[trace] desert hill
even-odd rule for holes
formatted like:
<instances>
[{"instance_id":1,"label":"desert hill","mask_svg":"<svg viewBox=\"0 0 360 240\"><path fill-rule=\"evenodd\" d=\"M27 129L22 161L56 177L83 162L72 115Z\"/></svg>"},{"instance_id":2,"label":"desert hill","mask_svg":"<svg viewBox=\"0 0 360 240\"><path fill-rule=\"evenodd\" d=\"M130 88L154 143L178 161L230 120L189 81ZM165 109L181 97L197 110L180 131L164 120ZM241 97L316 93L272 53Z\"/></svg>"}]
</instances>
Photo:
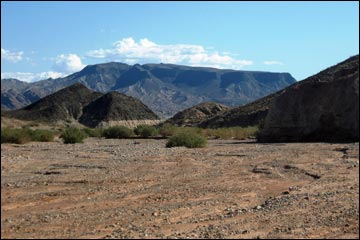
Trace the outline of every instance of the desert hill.
<instances>
[{"instance_id":1,"label":"desert hill","mask_svg":"<svg viewBox=\"0 0 360 240\"><path fill-rule=\"evenodd\" d=\"M2 111L2 116L24 120L46 122L50 123L59 121L68 122L78 122L89 127L97 127L101 122L116 121L151 120L159 120L158 116L152 112L149 108L140 101L136 99L117 92L110 92L106 94L92 91L80 83L76 83L47 96L30 105L18 110L10 111Z\"/></svg>"}]
</instances>

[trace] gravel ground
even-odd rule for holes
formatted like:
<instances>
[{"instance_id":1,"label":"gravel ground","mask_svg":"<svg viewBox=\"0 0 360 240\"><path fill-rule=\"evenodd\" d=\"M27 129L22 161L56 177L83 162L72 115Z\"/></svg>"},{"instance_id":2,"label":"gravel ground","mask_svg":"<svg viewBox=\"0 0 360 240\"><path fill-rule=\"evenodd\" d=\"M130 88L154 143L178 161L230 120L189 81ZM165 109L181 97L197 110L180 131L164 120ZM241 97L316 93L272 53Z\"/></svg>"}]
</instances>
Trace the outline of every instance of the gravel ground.
<instances>
[{"instance_id":1,"label":"gravel ground","mask_svg":"<svg viewBox=\"0 0 360 240\"><path fill-rule=\"evenodd\" d=\"M260 144L253 141L211 140L205 149L165 148L166 140L120 140L89 138L82 144L66 145L59 142L45 143L1 144L1 238L211 238L359 238L359 144L300 143Z\"/></svg>"}]
</instances>

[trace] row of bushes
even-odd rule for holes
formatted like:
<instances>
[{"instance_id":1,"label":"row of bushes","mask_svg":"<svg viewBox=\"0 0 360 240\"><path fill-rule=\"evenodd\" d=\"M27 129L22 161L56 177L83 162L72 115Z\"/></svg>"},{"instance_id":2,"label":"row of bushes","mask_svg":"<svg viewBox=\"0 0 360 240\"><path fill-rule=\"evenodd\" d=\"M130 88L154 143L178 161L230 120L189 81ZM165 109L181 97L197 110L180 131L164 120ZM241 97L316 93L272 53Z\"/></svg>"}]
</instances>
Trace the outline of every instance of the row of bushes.
<instances>
[{"instance_id":1,"label":"row of bushes","mask_svg":"<svg viewBox=\"0 0 360 240\"><path fill-rule=\"evenodd\" d=\"M139 136L143 138L156 137L162 136L160 137L170 138L167 144L166 147L185 146L190 148L195 147L204 147L207 143L207 138L234 139L244 139L252 136L256 136L257 131L257 127L252 127L242 128L238 127L213 129L206 129L191 127L178 127L167 124L162 125L164 126L158 128L154 126L142 125L132 129L122 126L116 126L103 129L96 129L86 128L82 129L74 128L68 128L62 131L60 138L62 138L65 143L81 143L88 137L99 137L123 139ZM1 130L1 143L15 143L22 144L31 141L53 141L55 132L47 130L31 130L30 128L18 129L12 129L6 128Z\"/></svg>"},{"instance_id":2,"label":"row of bushes","mask_svg":"<svg viewBox=\"0 0 360 240\"><path fill-rule=\"evenodd\" d=\"M14 129L12 128L1 128L1 143L10 143L23 144L31 141L46 142L53 141L55 136L55 134L53 131L40 129L33 130L29 128Z\"/></svg>"},{"instance_id":3,"label":"row of bushes","mask_svg":"<svg viewBox=\"0 0 360 240\"><path fill-rule=\"evenodd\" d=\"M202 136L206 138L227 139L235 139L240 140L245 139L251 137L255 137L258 131L258 127L255 126L242 128L242 127L221 128L215 129L205 129L194 127L178 127L170 124L166 124L158 128L154 126L145 125L141 125L137 127L133 130L123 126L116 126L101 130L102 132L96 135L92 135L97 137L102 136L106 138L129 138L135 136L139 136L143 138L163 137L166 138L176 135L180 133L188 133L197 134ZM100 129L93 130L91 129L84 129L91 131L99 131Z\"/></svg>"}]
</instances>

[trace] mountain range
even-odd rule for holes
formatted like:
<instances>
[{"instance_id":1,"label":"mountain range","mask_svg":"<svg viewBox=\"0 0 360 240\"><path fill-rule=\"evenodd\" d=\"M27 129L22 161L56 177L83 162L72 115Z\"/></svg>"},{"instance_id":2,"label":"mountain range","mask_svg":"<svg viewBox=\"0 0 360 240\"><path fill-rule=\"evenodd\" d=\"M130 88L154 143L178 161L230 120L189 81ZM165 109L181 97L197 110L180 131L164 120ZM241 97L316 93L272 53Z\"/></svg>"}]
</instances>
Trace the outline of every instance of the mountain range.
<instances>
[{"instance_id":1,"label":"mountain range","mask_svg":"<svg viewBox=\"0 0 360 240\"><path fill-rule=\"evenodd\" d=\"M294 78L288 73L282 73L251 71L244 71L197 67L193 67L169 64L157 64L131 65L115 62L89 65L80 71L63 78L49 79L31 83L27 83L14 79L1 79L1 108L11 110L23 107L61 89L76 83L80 83L92 90L103 93L111 91L116 91L139 99L158 115L162 118L167 118L182 110L203 102L217 102L231 107L245 104L280 90L296 82Z\"/></svg>"}]
</instances>

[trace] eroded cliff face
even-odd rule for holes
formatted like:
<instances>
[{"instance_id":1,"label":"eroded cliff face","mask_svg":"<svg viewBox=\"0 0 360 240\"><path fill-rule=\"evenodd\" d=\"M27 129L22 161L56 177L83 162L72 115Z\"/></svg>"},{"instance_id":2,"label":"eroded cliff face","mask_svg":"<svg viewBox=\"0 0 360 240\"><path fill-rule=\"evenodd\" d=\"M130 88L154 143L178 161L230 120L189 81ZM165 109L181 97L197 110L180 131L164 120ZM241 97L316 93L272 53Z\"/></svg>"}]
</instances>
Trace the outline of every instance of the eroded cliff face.
<instances>
[{"instance_id":1,"label":"eroded cliff face","mask_svg":"<svg viewBox=\"0 0 360 240\"><path fill-rule=\"evenodd\" d=\"M357 55L287 88L278 97L273 100L270 110L265 120L265 124L259 135L259 142L277 142L310 141L342 142L351 141L359 141L359 56Z\"/></svg>"}]
</instances>

